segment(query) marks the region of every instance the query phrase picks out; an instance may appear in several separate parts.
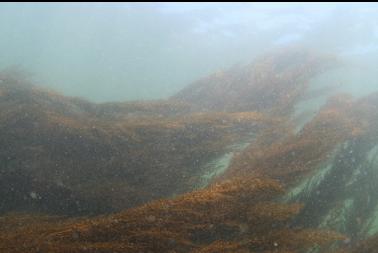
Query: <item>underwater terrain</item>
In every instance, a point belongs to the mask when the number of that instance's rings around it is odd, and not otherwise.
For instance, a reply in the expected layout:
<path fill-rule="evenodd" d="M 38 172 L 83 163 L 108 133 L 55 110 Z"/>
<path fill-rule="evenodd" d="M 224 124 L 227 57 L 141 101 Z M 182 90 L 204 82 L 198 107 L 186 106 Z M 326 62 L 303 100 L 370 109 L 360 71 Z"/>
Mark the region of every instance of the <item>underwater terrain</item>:
<path fill-rule="evenodd" d="M 174 253 L 321 252 L 378 253 L 378 92 L 356 97 L 335 87 L 332 83 L 320 83 L 321 76 L 343 67 L 343 61 L 335 55 L 298 47 L 286 47 L 262 54 L 251 63 L 216 72 L 191 84 L 167 99 L 145 101 L 93 103 L 81 98 L 65 96 L 32 83 L 15 72 L 7 71 L 0 72 L 0 253 L 62 253 L 165 252 Z"/>

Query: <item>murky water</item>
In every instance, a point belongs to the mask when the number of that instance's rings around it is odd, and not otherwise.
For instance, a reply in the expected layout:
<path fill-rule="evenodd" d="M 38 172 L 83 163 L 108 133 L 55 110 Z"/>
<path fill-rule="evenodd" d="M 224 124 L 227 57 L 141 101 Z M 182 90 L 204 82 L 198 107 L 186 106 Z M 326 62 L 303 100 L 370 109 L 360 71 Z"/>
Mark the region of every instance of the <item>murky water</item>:
<path fill-rule="evenodd" d="M 184 253 L 255 252 L 335 252 L 376 253 L 378 233 L 378 167 L 377 158 L 378 136 L 378 46 L 378 5 L 374 3 L 289 3 L 5 3 L 0 5 L 1 58 L 0 73 L 0 252 L 62 253 L 77 252 L 180 252 Z"/>

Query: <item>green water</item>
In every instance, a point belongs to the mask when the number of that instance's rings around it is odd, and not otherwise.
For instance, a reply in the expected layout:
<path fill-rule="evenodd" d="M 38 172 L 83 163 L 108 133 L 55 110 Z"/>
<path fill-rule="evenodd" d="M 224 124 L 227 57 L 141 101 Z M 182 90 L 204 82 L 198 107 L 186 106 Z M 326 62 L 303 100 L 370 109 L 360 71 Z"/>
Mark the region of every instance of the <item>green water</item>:
<path fill-rule="evenodd" d="M 343 55 L 363 63 L 358 70 L 344 72 L 348 77 L 343 79 L 342 85 L 356 93 L 369 90 L 378 83 L 361 82 L 362 76 L 377 80 L 375 68 L 378 51 L 375 45 L 378 41 L 376 6 L 372 4 L 351 5 L 339 4 L 284 4 L 240 3 L 236 4 L 218 3 L 154 3 L 134 4 L 128 3 L 2 3 L 0 7 L 0 67 L 16 66 L 31 74 L 38 82 L 69 95 L 84 97 L 94 101 L 110 101 L 163 98 L 172 95 L 189 83 L 217 70 L 253 60 L 255 56 L 272 48 L 295 43 Z M 367 68 L 366 64 L 370 58 L 373 65 Z M 357 86 L 353 79 L 359 81 Z"/>

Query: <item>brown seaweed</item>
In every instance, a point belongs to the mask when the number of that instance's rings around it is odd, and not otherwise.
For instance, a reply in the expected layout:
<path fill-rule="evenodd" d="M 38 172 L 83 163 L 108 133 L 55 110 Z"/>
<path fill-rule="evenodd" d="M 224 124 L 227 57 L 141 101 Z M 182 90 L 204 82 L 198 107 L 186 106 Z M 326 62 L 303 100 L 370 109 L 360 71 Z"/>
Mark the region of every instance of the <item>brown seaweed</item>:
<path fill-rule="evenodd" d="M 40 222 L 44 226 L 26 225 L 9 229 L 4 226 L 0 238 L 0 248 L 2 252 L 35 252 L 189 252 L 234 252 L 277 252 L 301 252 L 312 247 L 327 244 L 336 240 L 342 240 L 346 238 L 338 233 L 328 231 L 293 228 L 287 226 L 292 218 L 301 210 L 301 204 L 280 204 L 274 200 L 279 195 L 283 193 L 283 189 L 277 181 L 269 179 L 255 178 L 233 178 L 235 179 L 211 186 L 205 189 L 185 194 L 174 199 L 159 200 L 116 214 L 99 218 L 71 220 L 58 222 L 53 220 L 48 223 Z M 14 222 L 21 219 L 14 216 L 7 219 Z"/>

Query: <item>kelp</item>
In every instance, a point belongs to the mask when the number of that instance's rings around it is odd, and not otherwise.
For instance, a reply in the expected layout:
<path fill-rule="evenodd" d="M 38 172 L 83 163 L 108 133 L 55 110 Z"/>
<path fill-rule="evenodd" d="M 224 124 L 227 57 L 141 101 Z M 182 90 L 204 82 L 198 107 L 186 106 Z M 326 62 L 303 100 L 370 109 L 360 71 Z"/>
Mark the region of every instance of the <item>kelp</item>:
<path fill-rule="evenodd" d="M 293 199 L 296 201 L 302 201 L 306 203 L 306 207 L 302 210 L 303 214 L 298 216 L 298 223 L 305 223 L 311 226 L 320 225 L 335 229 L 348 235 L 351 239 L 351 244 L 355 244 L 361 240 L 376 232 L 375 228 L 377 201 L 377 165 L 374 151 L 377 144 L 377 94 L 372 94 L 354 101 L 348 109 L 349 118 L 354 119 L 355 123 L 360 129 L 359 134 L 342 142 L 334 151 L 331 159 L 324 163 L 328 168 L 316 184 L 309 185 L 298 195 Z"/>
<path fill-rule="evenodd" d="M 378 252 L 378 240 L 377 235 L 376 235 L 364 240 L 363 240 L 359 242 L 353 247 L 343 248 L 345 249 L 340 250 L 340 252 L 353 253 L 374 253 Z"/>
<path fill-rule="evenodd" d="M 2 201 L 0 208 L 0 212 L 30 210 L 64 214 L 106 213 L 141 204 L 153 199 L 170 196 L 189 191 L 195 188 L 204 172 L 202 168 L 204 164 L 226 152 L 231 144 L 238 142 L 246 136 L 277 121 L 257 112 L 212 113 L 200 112 L 189 112 L 181 102 L 159 101 L 96 104 L 77 98 L 66 97 L 8 75 L 0 76 L 2 81 L 0 85 L 1 94 L 0 105 L 0 137 L 3 144 L 0 153 L 1 169 L 0 185 Z"/>
<path fill-rule="evenodd" d="M 188 103 L 192 103 L 196 110 L 219 111 L 254 111 L 265 112 L 276 115 L 289 114 L 292 110 L 294 105 L 303 97 L 305 92 L 308 88 L 311 78 L 340 64 L 336 57 L 337 56 L 318 53 L 304 48 L 294 47 L 289 47 L 274 50 L 259 57 L 250 64 L 245 66 L 237 66 L 224 71 L 219 71 L 209 76 L 195 82 L 189 85 L 171 98 Z"/>
<path fill-rule="evenodd" d="M 341 143 L 349 139 L 359 137 L 363 132 L 365 127 L 363 123 L 355 117 L 351 117 L 351 109 L 354 105 L 348 97 L 342 96 L 337 96 L 330 99 L 319 112 L 312 121 L 305 125 L 303 129 L 298 133 L 294 132 L 290 125 L 277 125 L 272 128 L 262 132 L 253 143 L 237 156 L 233 160 L 228 171 L 221 178 L 226 178 L 234 175 L 255 174 L 261 176 L 266 176 L 278 179 L 287 184 L 291 185 L 318 168 L 317 166 L 328 158 L 334 149 Z"/>
<path fill-rule="evenodd" d="M 204 89 L 218 90 L 232 79 L 229 89 L 223 90 L 224 94 L 229 93 L 222 103 L 232 103 L 230 110 L 217 107 L 210 111 L 200 100 L 193 101 L 185 99 L 178 95 L 166 100 L 95 104 L 80 98 L 67 97 L 50 90 L 36 86 L 24 79 L 18 79 L 19 73 L 0 73 L 0 95 L 0 137 L 4 144 L 0 154 L 1 167 L 0 171 L 7 184 L 1 184 L 3 202 L 0 211 L 24 210 L 47 211 L 66 214 L 104 213 L 138 205 L 157 198 L 170 196 L 192 190 L 200 184 L 207 163 L 228 152 L 230 147 L 273 125 L 277 125 L 286 120 L 294 102 L 298 100 L 307 86 L 308 79 L 325 66 L 331 64 L 333 58 L 328 56 L 318 56 L 310 51 L 290 49 L 272 53 L 258 59 L 250 66 L 240 69 L 230 69 L 230 75 L 220 75 L 214 80 L 216 87 L 209 86 L 205 82 Z M 179 94 L 196 93 L 196 89 L 190 85 Z M 223 97 L 214 96 L 205 101 L 215 101 Z M 278 116 L 277 109 L 284 109 L 285 113 Z M 31 193 L 36 193 L 39 198 L 29 198 Z M 254 105 L 240 107 L 245 101 Z M 262 105 L 268 101 L 277 101 L 272 104 Z M 275 94 L 271 100 L 266 94 Z M 238 95 L 232 100 L 235 91 Z M 200 93 L 205 95 L 210 91 Z"/>
<path fill-rule="evenodd" d="M 296 217 L 293 224 L 299 226 L 332 228 L 349 236 L 348 244 L 355 245 L 375 231 L 376 233 L 377 187 L 377 163 L 375 150 L 377 145 L 377 100 L 377 93 L 356 100 L 344 93 L 329 99 L 314 118 L 304 126 L 300 132 L 296 132 L 288 125 L 279 125 L 262 132 L 252 144 L 234 158 L 229 169 L 216 182 L 235 176 L 252 175 L 270 177 L 278 180 L 288 187 L 294 187 L 305 181 L 300 188 L 294 189 L 297 193 L 288 195 L 286 199 L 304 204 L 303 208 Z M 321 177 L 317 174 L 318 170 L 323 170 Z"/>
<path fill-rule="evenodd" d="M 188 87 L 170 99 L 158 101 L 140 101 L 121 103 L 94 104 L 83 99 L 66 97 L 5 75 L 0 78 L 0 138 L 6 143 L 0 154 L 2 164 L 0 182 L 3 211 L 23 210 L 29 213 L 3 216 L 0 220 L 0 252 L 59 252 L 186 252 L 190 253 L 231 252 L 332 252 L 337 241 L 357 246 L 356 223 L 348 222 L 349 229 L 342 230 L 337 227 L 320 226 L 323 218 L 335 204 L 345 189 L 360 197 L 360 206 L 368 203 L 366 198 L 361 198 L 364 191 L 351 191 L 356 184 L 345 187 L 355 170 L 352 160 L 360 161 L 376 143 L 377 115 L 376 94 L 356 101 L 347 95 L 334 96 L 301 131 L 297 132 L 291 119 L 294 105 L 303 98 L 311 78 L 335 64 L 335 57 L 315 54 L 306 50 L 288 49 L 265 55 L 250 65 L 217 73 Z M 251 140 L 250 135 L 256 136 L 248 147 L 235 156 L 226 172 L 203 189 L 193 190 L 203 174 L 203 165 L 228 152 L 231 145 Z M 325 164 L 339 160 L 321 182 L 304 198 L 302 193 L 286 202 L 290 190 L 323 168 Z M 361 222 L 366 222 L 375 206 L 373 200 L 362 212 Z M 54 217 L 32 214 L 36 212 L 55 213 L 72 216 L 88 215 L 80 218 Z M 373 176 L 368 180 L 361 176 L 374 191 Z M 345 158 L 350 150 L 357 154 Z M 334 177 L 340 174 L 343 180 Z M 100 213 L 104 216 L 91 216 Z"/>
<path fill-rule="evenodd" d="M 337 233 L 328 231 L 298 228 L 292 228 L 288 226 L 293 217 L 299 212 L 302 206 L 298 204 L 284 204 L 276 201 L 277 197 L 285 191 L 276 180 L 260 178 L 249 178 L 243 177 L 230 180 L 210 186 L 205 189 L 196 191 L 179 196 L 173 199 L 159 200 L 112 215 L 97 218 L 69 220 L 60 222 L 54 221 L 47 223 L 41 222 L 41 226 L 26 225 L 10 229 L 6 231 L 2 230 L 0 237 L 0 246 L 1 252 L 33 252 L 148 252 L 303 252 L 307 249 L 347 238 Z M 12 221 L 17 220 L 17 215 L 7 219 Z"/>

